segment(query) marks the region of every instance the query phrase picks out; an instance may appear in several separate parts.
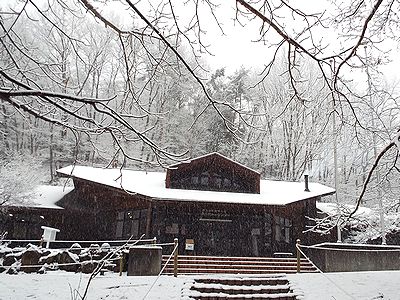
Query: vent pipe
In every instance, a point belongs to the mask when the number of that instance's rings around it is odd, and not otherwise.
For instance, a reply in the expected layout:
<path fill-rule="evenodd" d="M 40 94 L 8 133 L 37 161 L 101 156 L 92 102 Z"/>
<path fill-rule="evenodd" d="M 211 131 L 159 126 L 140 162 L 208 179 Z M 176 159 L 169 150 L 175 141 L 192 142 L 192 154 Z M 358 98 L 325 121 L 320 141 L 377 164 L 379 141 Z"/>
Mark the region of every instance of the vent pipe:
<path fill-rule="evenodd" d="M 309 176 L 308 171 L 305 171 L 304 174 L 304 175 L 305 190 L 303 191 L 307 192 L 310 192 L 309 187 Z"/>

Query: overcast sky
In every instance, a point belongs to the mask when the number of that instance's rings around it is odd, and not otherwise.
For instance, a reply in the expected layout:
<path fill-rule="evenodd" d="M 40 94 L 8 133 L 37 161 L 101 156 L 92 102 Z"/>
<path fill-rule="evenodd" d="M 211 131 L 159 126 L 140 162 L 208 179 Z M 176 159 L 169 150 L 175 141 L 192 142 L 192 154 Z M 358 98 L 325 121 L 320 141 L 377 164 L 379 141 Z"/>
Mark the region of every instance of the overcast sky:
<path fill-rule="evenodd" d="M 274 51 L 262 44 L 254 42 L 259 38 L 259 32 L 261 21 L 256 18 L 250 22 L 243 20 L 244 27 L 234 21 L 235 17 L 235 8 L 236 2 L 232 0 L 227 1 L 221 1 L 220 7 L 214 12 L 223 26 L 224 35 L 219 29 L 208 10 L 199 11 L 202 22 L 202 28 L 206 30 L 203 43 L 210 45 L 209 50 L 215 56 L 209 56 L 205 55 L 204 58 L 207 62 L 211 71 L 222 67 L 226 67 L 227 73 L 231 73 L 243 66 L 248 67 L 262 68 L 272 57 Z M 394 43 L 388 43 L 388 49 L 392 49 L 391 57 L 394 61 L 387 65 L 379 68 L 386 76 L 391 81 L 397 80 L 400 66 L 400 61 L 398 58 L 398 45 Z M 303 1 L 295 1 L 296 7 L 312 13 L 322 12 L 328 8 L 328 1 L 324 0 L 314 1 Z M 117 4 L 119 2 L 108 2 L 106 8 L 101 12 L 106 14 L 110 13 L 117 16 L 131 26 L 132 20 L 125 7 Z M 173 4 L 177 13 L 178 20 L 182 25 L 186 24 L 193 13 L 193 9 L 190 5 L 190 2 L 177 2 Z M 325 43 L 330 45 L 330 49 L 334 48 L 337 44 L 336 32 L 331 29 L 331 33 L 321 32 L 316 32 L 316 38 L 322 38 Z M 296 30 L 296 22 L 292 19 L 278 19 L 285 27 L 286 32 L 293 37 L 292 29 Z M 15 0 L 1 0 L 0 7 L 15 6 Z M 145 12 L 148 8 L 148 2 L 141 2 L 137 5 Z M 359 75 L 356 70 L 353 75 L 357 78 Z M 36 0 L 35 3 L 45 2 L 43 0 Z M 158 1 L 151 1 L 152 6 Z"/>

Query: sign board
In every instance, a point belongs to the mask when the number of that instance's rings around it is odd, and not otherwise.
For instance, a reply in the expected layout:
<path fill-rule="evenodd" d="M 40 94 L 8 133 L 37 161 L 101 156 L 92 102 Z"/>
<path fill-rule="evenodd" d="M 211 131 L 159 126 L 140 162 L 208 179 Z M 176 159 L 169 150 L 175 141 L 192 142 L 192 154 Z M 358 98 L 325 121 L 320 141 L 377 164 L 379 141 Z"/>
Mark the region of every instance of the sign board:
<path fill-rule="evenodd" d="M 55 241 L 57 232 L 60 232 L 60 230 L 58 229 L 45 226 L 41 226 L 41 227 L 44 231 L 42 236 L 42 240 L 46 242 L 46 248 L 50 248 L 49 247 L 50 242 L 51 242 Z"/>
<path fill-rule="evenodd" d="M 192 251 L 194 250 L 194 240 L 192 239 L 186 239 L 185 248 L 185 250 Z"/>
<path fill-rule="evenodd" d="M 56 235 L 57 232 L 61 232 L 60 231 L 59 229 L 43 226 L 40 227 L 44 230 L 42 237 L 45 242 L 50 242 L 55 241 Z"/>

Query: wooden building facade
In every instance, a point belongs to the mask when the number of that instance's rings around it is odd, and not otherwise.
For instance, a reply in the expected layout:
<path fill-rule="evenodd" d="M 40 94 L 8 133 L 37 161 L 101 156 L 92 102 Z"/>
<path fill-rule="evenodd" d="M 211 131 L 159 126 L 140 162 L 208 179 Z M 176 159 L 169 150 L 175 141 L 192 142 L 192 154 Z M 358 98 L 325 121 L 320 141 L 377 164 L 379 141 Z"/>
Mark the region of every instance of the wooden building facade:
<path fill-rule="evenodd" d="M 213 153 L 190 161 L 171 166 L 165 173 L 112 169 L 105 169 L 79 166 L 69 167 L 58 170 L 59 175 L 71 177 L 75 188 L 56 204 L 63 208 L 63 222 L 56 225 L 61 230 L 59 236 L 63 239 L 76 239 L 99 240 L 137 238 L 144 234 L 149 238 L 156 237 L 159 242 L 171 242 L 175 238 L 179 239 L 179 252 L 183 254 L 233 256 L 270 256 L 278 252 L 293 253 L 296 239 L 300 238 L 307 244 L 313 243 L 313 236 L 303 233 L 307 223 L 307 216 L 316 217 L 316 202 L 323 196 L 333 194 L 334 189 L 315 183 L 310 183 L 310 192 L 304 191 L 304 183 L 261 180 L 260 174 L 217 153 Z"/>

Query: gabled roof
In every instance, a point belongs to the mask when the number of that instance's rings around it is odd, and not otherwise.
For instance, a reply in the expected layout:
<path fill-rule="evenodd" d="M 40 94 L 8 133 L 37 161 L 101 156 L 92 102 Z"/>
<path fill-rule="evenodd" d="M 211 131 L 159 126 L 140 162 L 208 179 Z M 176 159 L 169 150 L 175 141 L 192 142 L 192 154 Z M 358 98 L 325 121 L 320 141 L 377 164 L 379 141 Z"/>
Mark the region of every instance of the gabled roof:
<path fill-rule="evenodd" d="M 161 172 L 149 172 L 128 170 L 96 168 L 83 166 L 69 166 L 56 171 L 61 175 L 84 180 L 142 195 L 150 197 L 155 200 L 170 201 L 182 201 L 239 204 L 262 205 L 284 205 L 303 200 L 319 196 L 330 195 L 336 191 L 332 188 L 316 183 L 309 183 L 310 192 L 304 192 L 304 182 L 289 182 L 281 181 L 261 180 L 260 194 L 256 194 L 224 192 L 194 190 L 174 189 L 165 187 L 165 173 Z"/>
<path fill-rule="evenodd" d="M 210 159 L 213 157 L 217 157 L 222 159 L 237 166 L 246 170 L 257 174 L 260 175 L 260 172 L 259 172 L 244 165 L 225 156 L 217 152 L 213 152 L 197 157 L 178 163 L 168 166 L 168 169 L 174 169 L 180 166 L 182 166 L 196 162 L 200 162 L 201 161 Z"/>

